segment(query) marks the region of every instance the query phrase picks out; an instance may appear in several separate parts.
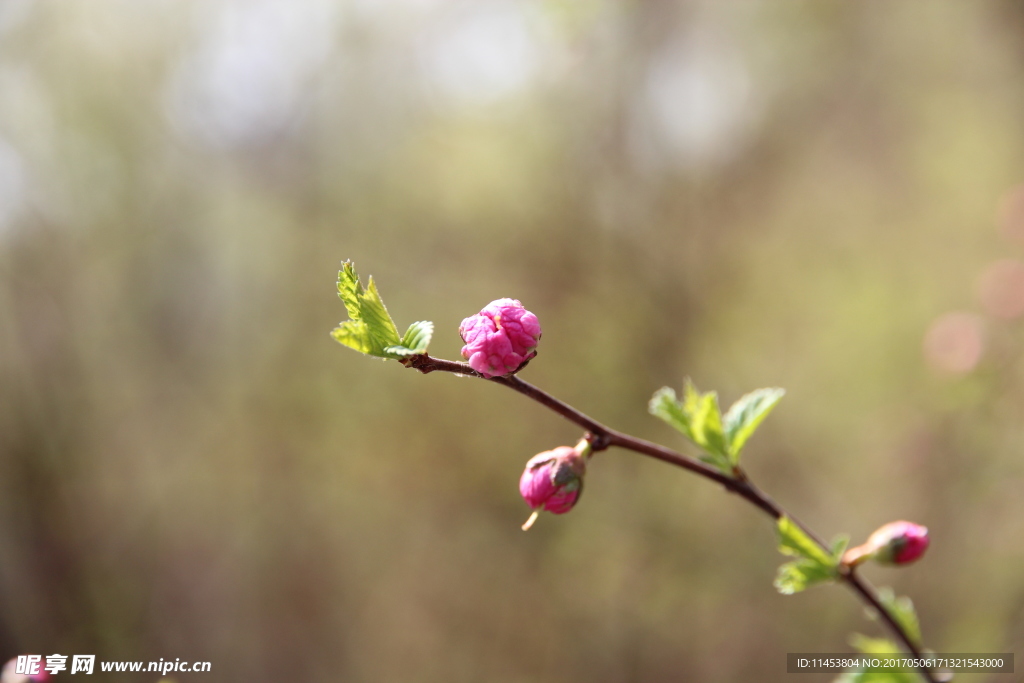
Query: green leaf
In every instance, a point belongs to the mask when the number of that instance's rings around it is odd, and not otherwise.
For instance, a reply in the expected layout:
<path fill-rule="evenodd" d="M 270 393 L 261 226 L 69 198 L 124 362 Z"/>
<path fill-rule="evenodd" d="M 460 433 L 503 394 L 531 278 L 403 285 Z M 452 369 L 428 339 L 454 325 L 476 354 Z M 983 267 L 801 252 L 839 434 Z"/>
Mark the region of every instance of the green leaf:
<path fill-rule="evenodd" d="M 724 418 L 725 439 L 734 464 L 739 461 L 739 455 L 745 443 L 784 395 L 785 391 L 779 388 L 762 388 L 754 391 L 743 396 L 731 406 Z"/>
<path fill-rule="evenodd" d="M 371 334 L 384 344 L 400 344 L 400 339 L 396 326 L 381 300 L 372 276 L 368 279 L 368 287 L 360 298 L 362 318 L 367 325 Z"/>
<path fill-rule="evenodd" d="M 416 353 L 425 353 L 433 334 L 434 326 L 432 322 L 428 321 L 419 321 L 410 325 L 402 339 L 402 345 Z"/>
<path fill-rule="evenodd" d="M 377 339 L 371 335 L 365 323 L 361 321 L 350 320 L 342 323 L 331 332 L 332 337 L 340 343 L 362 353 L 381 357 L 385 357 L 384 349 L 379 343 Z"/>
<path fill-rule="evenodd" d="M 656 392 L 649 403 L 649 411 L 682 433 L 703 451 L 702 460 L 718 467 L 727 473 L 731 472 L 731 464 L 722 427 L 722 419 L 715 392 L 700 393 L 688 379 L 685 384 L 683 401 L 679 401 L 674 390 L 668 387 L 664 387 Z"/>
<path fill-rule="evenodd" d="M 853 633 L 849 639 L 850 645 L 863 654 L 871 655 L 894 654 L 898 654 L 902 652 L 901 648 L 887 638 L 873 638 L 856 633 Z"/>
<path fill-rule="evenodd" d="M 426 352 L 433 330 L 433 323 L 428 321 L 423 321 L 412 324 L 403 337 L 401 344 L 384 347 L 384 353 L 389 357 L 398 359 Z"/>
<path fill-rule="evenodd" d="M 834 579 L 837 575 L 838 559 L 822 548 L 800 527 L 788 517 L 784 516 L 778 520 L 777 527 L 779 543 L 779 552 L 799 559 L 783 564 L 780 568 L 774 584 L 780 593 L 789 594 L 799 592 L 814 584 Z M 841 546 L 845 549 L 845 544 L 838 539 L 833 545 L 833 552 Z"/>
<path fill-rule="evenodd" d="M 773 584 L 779 593 L 790 595 L 804 590 L 813 585 L 834 579 L 836 575 L 834 568 L 828 567 L 806 559 L 799 559 L 781 565 Z"/>
<path fill-rule="evenodd" d="M 911 599 L 907 596 L 897 597 L 891 588 L 883 587 L 878 590 L 879 600 L 916 645 L 920 645 L 922 641 L 919 621 Z"/>
<path fill-rule="evenodd" d="M 749 393 L 734 404 L 723 419 L 716 392 L 701 393 L 688 378 L 684 387 L 683 400 L 679 400 L 671 388 L 665 387 L 656 392 L 649 405 L 650 412 L 673 426 L 698 446 L 704 453 L 701 459 L 718 467 L 726 473 L 731 473 L 738 460 L 743 446 L 759 425 L 784 394 L 783 389 L 762 389 Z"/>
<path fill-rule="evenodd" d="M 342 264 L 337 283 L 338 294 L 345 306 L 350 318 L 332 331 L 332 337 L 340 343 L 363 353 L 379 357 L 400 359 L 411 355 L 425 352 L 432 334 L 433 324 L 425 321 L 413 324 L 400 340 L 397 329 L 380 296 L 373 278 L 369 278 L 367 288 L 363 288 L 351 260 Z"/>
<path fill-rule="evenodd" d="M 342 269 L 339 273 L 337 285 L 339 296 L 343 302 L 351 319 L 356 320 L 361 319 L 361 306 L 359 298 L 363 290 L 351 261 L 345 261 L 342 265 Z"/>
<path fill-rule="evenodd" d="M 722 427 L 722 418 L 715 391 L 701 394 L 691 382 L 687 379 L 686 388 L 686 401 L 683 409 L 691 411 L 691 426 L 697 444 L 709 453 L 729 460 L 729 455 Z"/>
<path fill-rule="evenodd" d="M 649 404 L 649 412 L 667 423 L 692 441 L 695 441 L 692 430 L 689 416 L 677 398 L 676 393 L 671 387 L 663 387 L 654 394 Z"/>
<path fill-rule="evenodd" d="M 819 546 L 803 529 L 787 516 L 781 516 L 776 524 L 779 538 L 779 549 L 781 553 L 792 556 L 805 558 L 826 566 L 833 567 L 835 563 L 831 555 Z"/>
<path fill-rule="evenodd" d="M 850 671 L 835 679 L 834 683 L 916 683 L 920 680 L 916 671 L 901 672 L 887 671 L 873 671 L 869 669 L 860 669 L 854 671 Z M 871 638 L 858 634 L 853 634 L 850 640 L 851 645 L 863 654 L 873 656 L 900 655 L 901 649 L 890 640 L 883 638 Z"/>

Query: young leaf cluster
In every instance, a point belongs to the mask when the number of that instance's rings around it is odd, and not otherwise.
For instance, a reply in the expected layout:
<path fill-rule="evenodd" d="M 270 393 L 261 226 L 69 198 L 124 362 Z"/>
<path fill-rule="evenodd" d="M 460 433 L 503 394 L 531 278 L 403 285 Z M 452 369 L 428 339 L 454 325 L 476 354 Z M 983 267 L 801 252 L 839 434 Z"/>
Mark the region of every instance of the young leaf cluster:
<path fill-rule="evenodd" d="M 879 600 L 889 613 L 900 625 L 914 643 L 920 646 L 922 642 L 920 626 L 912 600 L 907 596 L 897 597 L 892 589 L 888 587 L 878 589 Z"/>
<path fill-rule="evenodd" d="M 723 417 L 715 391 L 702 393 L 687 379 L 682 400 L 678 399 L 675 391 L 669 387 L 664 387 L 655 393 L 649 404 L 649 411 L 679 431 L 702 450 L 701 459 L 728 474 L 738 465 L 741 451 L 746 442 L 783 396 L 784 390 L 777 388 L 758 389 L 744 396 L 734 403 Z"/>
<path fill-rule="evenodd" d="M 787 516 L 781 516 L 777 523 L 777 529 L 780 553 L 797 558 L 780 566 L 774 585 L 781 594 L 793 594 L 804 590 L 810 586 L 837 578 L 840 559 L 848 543 L 848 538 L 844 536 L 837 537 L 833 542 L 829 553 L 820 546 L 797 524 Z"/>
<path fill-rule="evenodd" d="M 371 275 L 364 290 L 351 261 L 344 261 L 339 272 L 337 287 L 339 296 L 346 307 L 350 319 L 342 323 L 332 331 L 332 337 L 340 343 L 362 353 L 382 358 L 401 359 L 426 352 L 433 332 L 433 323 L 428 321 L 414 322 L 400 338 L 397 329 L 381 298 Z"/>
<path fill-rule="evenodd" d="M 835 679 L 833 683 L 917 683 L 917 674 L 910 671 L 879 671 L 865 668 L 847 672 Z M 899 647 L 889 639 L 881 638 L 871 638 L 858 634 L 854 634 L 850 641 L 852 646 L 862 654 L 873 656 L 892 656 L 900 651 Z"/>

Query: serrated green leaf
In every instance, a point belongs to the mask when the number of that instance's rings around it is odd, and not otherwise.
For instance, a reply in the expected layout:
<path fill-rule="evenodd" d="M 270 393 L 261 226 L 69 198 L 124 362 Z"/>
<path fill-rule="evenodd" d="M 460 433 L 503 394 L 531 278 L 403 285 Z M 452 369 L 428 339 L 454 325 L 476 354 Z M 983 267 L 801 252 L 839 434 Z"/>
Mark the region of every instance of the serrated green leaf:
<path fill-rule="evenodd" d="M 778 388 L 762 388 L 749 393 L 742 397 L 731 406 L 724 418 L 725 440 L 734 463 L 738 462 L 740 453 L 744 445 L 760 424 L 785 394 L 785 390 Z"/>
<path fill-rule="evenodd" d="M 728 461 L 729 454 L 722 428 L 722 419 L 715 391 L 702 394 L 698 394 L 692 405 L 691 426 L 696 443 L 710 453 L 721 457 Z M 690 395 L 688 391 L 686 407 L 691 407 Z"/>
<path fill-rule="evenodd" d="M 332 337 L 341 344 L 365 354 L 382 357 L 386 357 L 383 348 L 379 342 L 369 331 L 365 323 L 361 321 L 350 320 L 342 323 L 331 332 Z"/>
<path fill-rule="evenodd" d="M 686 378 L 684 382 L 684 394 L 682 404 L 685 411 L 689 414 L 693 414 L 697 409 L 702 395 L 690 378 Z"/>
<path fill-rule="evenodd" d="M 721 416 L 717 401 L 717 395 L 713 392 L 701 394 L 688 379 L 685 384 L 683 401 L 679 401 L 674 390 L 668 387 L 664 387 L 656 392 L 649 403 L 649 411 L 679 431 L 705 452 L 699 458 L 729 473 L 731 468 L 721 424 Z"/>
<path fill-rule="evenodd" d="M 374 280 L 371 275 L 368 281 L 367 289 L 360 297 L 362 319 L 366 323 L 369 330 L 383 345 L 396 345 L 401 343 L 397 329 L 390 315 L 387 311 L 378 293 Z"/>
<path fill-rule="evenodd" d="M 781 516 L 777 523 L 777 529 L 779 541 L 779 552 L 791 556 L 804 558 L 833 569 L 837 564 L 833 557 L 816 543 L 803 529 L 787 516 Z"/>
<path fill-rule="evenodd" d="M 339 273 L 338 278 L 337 287 L 339 295 L 345 306 L 349 316 L 353 320 L 361 320 L 359 296 L 363 293 L 363 289 L 354 268 L 354 264 L 350 261 L 345 261 L 342 265 L 342 269 Z"/>
<path fill-rule="evenodd" d="M 401 342 L 403 346 L 411 350 L 415 353 L 424 353 L 427 349 L 433 333 L 434 327 L 433 323 L 429 321 L 421 321 L 412 323 L 403 336 Z"/>
<path fill-rule="evenodd" d="M 345 306 L 350 318 L 332 332 L 332 336 L 344 345 L 366 354 L 386 358 L 400 359 L 412 355 L 425 352 L 433 331 L 433 324 L 425 321 L 414 323 L 403 338 L 399 338 L 397 329 L 380 296 L 373 278 L 369 277 L 367 288 L 363 288 L 351 260 L 342 264 L 337 286 L 339 295 Z"/>
<path fill-rule="evenodd" d="M 650 403 L 650 412 L 667 422 L 686 436 L 705 452 L 701 459 L 714 465 L 728 473 L 738 464 L 740 451 L 746 442 L 784 393 L 782 389 L 761 389 L 746 395 L 734 404 L 723 419 L 716 392 L 701 393 L 688 378 L 685 383 L 682 400 L 678 399 L 675 392 L 667 386 L 656 392 Z"/>
<path fill-rule="evenodd" d="M 788 595 L 802 591 L 813 585 L 834 579 L 836 575 L 835 569 L 807 559 L 802 558 L 780 565 L 774 584 L 779 593 Z"/>
<path fill-rule="evenodd" d="M 787 516 L 779 517 L 777 525 L 780 552 L 799 559 L 784 564 L 780 567 L 774 585 L 780 593 L 789 594 L 801 591 L 814 584 L 834 579 L 837 575 L 838 560 L 823 549 L 801 528 Z"/>
<path fill-rule="evenodd" d="M 671 388 L 666 386 L 655 392 L 650 401 L 648 407 L 651 414 L 661 419 L 693 441 L 689 418 L 677 399 L 676 392 Z"/>
<path fill-rule="evenodd" d="M 900 625 L 914 643 L 920 645 L 922 641 L 919 621 L 912 601 L 908 596 L 897 597 L 891 588 L 885 587 L 878 589 L 879 600 Z"/>

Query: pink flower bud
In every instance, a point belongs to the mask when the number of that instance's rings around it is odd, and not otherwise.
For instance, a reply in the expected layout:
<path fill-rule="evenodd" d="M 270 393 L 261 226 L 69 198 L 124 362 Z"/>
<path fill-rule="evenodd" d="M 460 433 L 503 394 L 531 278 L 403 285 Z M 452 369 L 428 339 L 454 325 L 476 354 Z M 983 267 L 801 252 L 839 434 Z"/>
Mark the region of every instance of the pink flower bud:
<path fill-rule="evenodd" d="M 518 300 L 506 298 L 492 301 L 480 313 L 464 319 L 460 326 L 460 334 L 465 344 L 461 352 L 472 368 L 487 378 L 514 373 L 536 354 L 535 348 L 541 336 L 541 328 L 535 315 L 525 309 Z"/>
<path fill-rule="evenodd" d="M 50 680 L 50 676 L 45 670 L 46 658 L 40 655 L 21 656 L 21 662 L 17 656 L 7 662 L 0 673 L 0 683 L 39 683 Z"/>
<path fill-rule="evenodd" d="M 536 519 L 541 509 L 557 514 L 563 514 L 571 510 L 581 495 L 586 465 L 586 459 L 590 452 L 590 444 L 584 439 L 576 448 L 564 446 L 540 453 L 529 460 L 520 479 L 520 493 L 526 501 L 535 511 L 523 528 L 528 529 Z"/>
<path fill-rule="evenodd" d="M 905 564 L 915 561 L 923 555 L 929 544 L 928 531 L 926 527 L 908 521 L 895 521 L 884 525 L 871 534 L 866 542 L 860 546 L 847 550 L 843 557 L 843 564 L 854 566 L 868 559 L 873 559 L 882 564 Z"/>

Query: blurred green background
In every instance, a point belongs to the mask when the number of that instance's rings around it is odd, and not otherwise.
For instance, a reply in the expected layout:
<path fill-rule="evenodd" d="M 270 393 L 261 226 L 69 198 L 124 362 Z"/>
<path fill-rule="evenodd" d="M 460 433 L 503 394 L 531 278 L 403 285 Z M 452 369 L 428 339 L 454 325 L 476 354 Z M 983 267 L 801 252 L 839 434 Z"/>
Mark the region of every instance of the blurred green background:
<path fill-rule="evenodd" d="M 645 412 L 649 395 L 688 376 L 729 403 L 756 386 L 785 386 L 789 394 L 744 452 L 752 478 L 826 537 L 846 530 L 858 542 L 883 522 L 906 518 L 931 527 L 932 550 L 917 566 L 866 572 L 916 600 L 927 645 L 941 652 L 1024 652 L 1024 337 L 1024 5 L 1020 2 L 663 2 L 456 0 L 0 2 L 0 659 L 27 652 L 212 661 L 212 673 L 181 680 L 474 682 L 785 681 L 785 652 L 847 652 L 850 632 L 881 634 L 847 590 L 830 586 L 783 598 L 770 585 L 779 562 L 768 518 L 707 482 L 630 453 L 609 451 L 592 463 L 583 500 L 567 517 L 544 516 L 528 534 L 517 479 L 530 455 L 578 439 L 580 430 L 518 395 L 486 382 L 413 372 L 345 350 L 328 333 L 346 314 L 333 289 L 341 259 L 374 276 L 396 322 L 435 321 L 434 355 L 458 358 L 458 323 L 496 297 L 516 297 L 539 316 L 545 336 L 524 377 L 610 425 L 691 452 L 679 436 Z"/>

